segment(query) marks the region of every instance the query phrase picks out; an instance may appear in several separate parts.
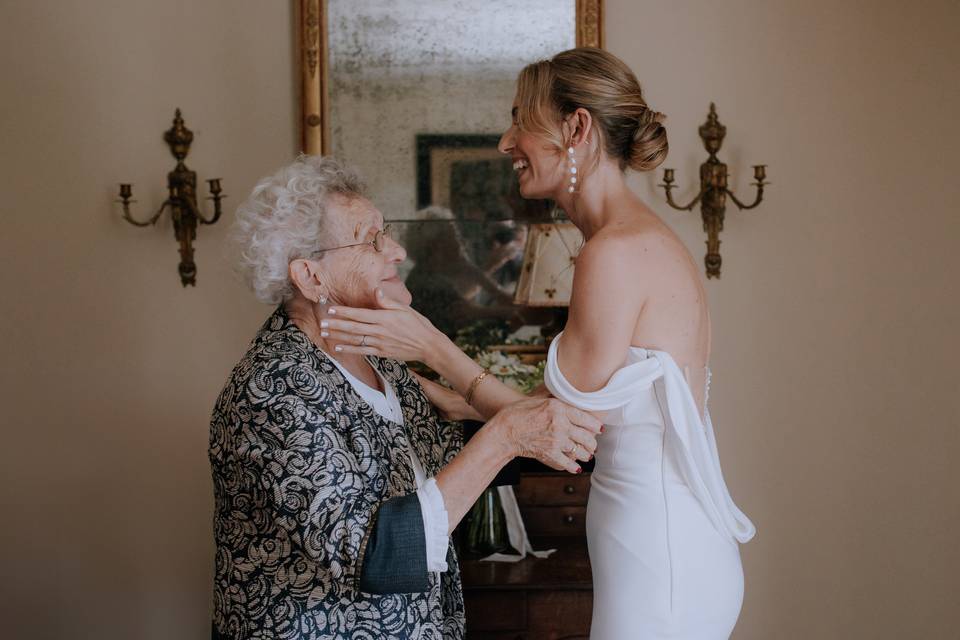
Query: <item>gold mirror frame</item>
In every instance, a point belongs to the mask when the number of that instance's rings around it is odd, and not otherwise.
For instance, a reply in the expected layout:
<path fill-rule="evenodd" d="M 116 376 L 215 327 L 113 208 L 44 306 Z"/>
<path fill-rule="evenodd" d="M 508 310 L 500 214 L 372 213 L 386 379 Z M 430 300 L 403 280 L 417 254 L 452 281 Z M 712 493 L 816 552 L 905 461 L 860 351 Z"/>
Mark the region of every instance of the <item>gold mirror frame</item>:
<path fill-rule="evenodd" d="M 298 45 L 297 63 L 301 80 L 301 106 L 300 110 L 301 148 L 304 153 L 313 155 L 329 153 L 329 115 L 326 97 L 328 88 L 326 35 L 326 0 L 298 0 L 297 37 Z M 576 0 L 576 46 L 604 47 L 603 12 L 603 0 Z"/>

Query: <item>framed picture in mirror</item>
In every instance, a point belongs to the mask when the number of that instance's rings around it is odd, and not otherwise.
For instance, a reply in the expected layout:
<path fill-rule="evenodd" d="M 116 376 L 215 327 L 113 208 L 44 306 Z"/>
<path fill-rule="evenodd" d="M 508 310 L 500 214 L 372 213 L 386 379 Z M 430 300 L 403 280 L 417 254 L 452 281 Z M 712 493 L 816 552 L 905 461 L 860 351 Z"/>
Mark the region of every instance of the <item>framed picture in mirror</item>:
<path fill-rule="evenodd" d="M 459 329 L 481 320 L 517 325 L 529 320 L 516 305 L 515 295 L 527 244 L 527 225 L 550 220 L 555 206 L 548 200 L 524 200 L 520 195 L 510 158 L 496 150 L 499 136 L 479 134 L 420 134 L 416 136 L 417 162 L 417 211 L 414 219 L 392 221 L 413 265 L 405 280 L 414 300 L 414 306 L 444 332 L 453 337 Z"/>

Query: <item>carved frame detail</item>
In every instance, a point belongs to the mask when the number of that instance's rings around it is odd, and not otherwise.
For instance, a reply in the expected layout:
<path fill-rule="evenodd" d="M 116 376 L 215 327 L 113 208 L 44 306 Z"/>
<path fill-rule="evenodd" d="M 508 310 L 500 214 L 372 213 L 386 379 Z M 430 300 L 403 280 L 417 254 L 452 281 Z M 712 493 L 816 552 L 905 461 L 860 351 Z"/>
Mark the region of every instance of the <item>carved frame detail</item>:
<path fill-rule="evenodd" d="M 296 61 L 298 77 L 301 81 L 300 117 L 301 149 L 304 153 L 314 155 L 329 153 L 329 117 L 326 97 L 328 89 L 327 50 L 326 36 L 327 28 L 326 0 L 297 0 L 296 40 L 298 44 Z M 604 47 L 604 23 L 603 0 L 576 0 L 576 46 Z"/>

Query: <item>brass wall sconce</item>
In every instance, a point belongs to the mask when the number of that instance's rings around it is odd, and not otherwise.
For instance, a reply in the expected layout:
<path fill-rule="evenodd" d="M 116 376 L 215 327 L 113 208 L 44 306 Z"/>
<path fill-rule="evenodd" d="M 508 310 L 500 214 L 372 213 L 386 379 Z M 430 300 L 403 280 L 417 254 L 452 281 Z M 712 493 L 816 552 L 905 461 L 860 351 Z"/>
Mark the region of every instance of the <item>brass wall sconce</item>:
<path fill-rule="evenodd" d="M 197 172 L 188 169 L 183 162 L 189 151 L 193 138 L 193 133 L 185 127 L 179 107 L 175 112 L 172 128 L 164 133 L 164 138 L 177 162 L 176 166 L 168 175 L 169 196 L 154 215 L 144 222 L 137 221 L 130 214 L 130 204 L 135 202 L 132 198 L 132 184 L 126 183 L 120 184 L 119 201 L 123 206 L 123 218 L 135 226 L 142 227 L 154 225 L 169 206 L 174 226 L 175 237 L 179 244 L 180 261 L 179 272 L 183 287 L 196 284 L 196 265 L 193 258 L 194 251 L 192 244 L 195 239 L 198 223 L 211 225 L 217 222 L 221 215 L 221 200 L 227 196 L 221 194 L 220 178 L 207 180 L 215 211 L 210 219 L 205 218 L 197 204 L 196 192 Z"/>
<path fill-rule="evenodd" d="M 704 230 L 708 235 L 705 262 L 707 278 L 720 277 L 722 260 L 719 249 L 720 245 L 719 234 L 723 229 L 726 201 L 728 195 L 741 211 L 752 209 L 759 205 L 762 200 L 764 187 L 770 183 L 765 181 L 766 165 L 754 165 L 755 186 L 757 190 L 756 199 L 752 204 L 744 205 L 727 186 L 728 173 L 726 164 L 719 161 L 716 155 L 720 149 L 726 132 L 726 127 L 719 122 L 714 103 L 711 103 L 707 121 L 699 127 L 699 134 L 710 157 L 700 167 L 700 191 L 688 205 L 682 206 L 676 204 L 672 197 L 671 190 L 674 186 L 674 170 L 669 168 L 664 170 L 663 183 L 659 185 L 665 189 L 667 202 L 673 209 L 690 211 L 700 201 Z"/>

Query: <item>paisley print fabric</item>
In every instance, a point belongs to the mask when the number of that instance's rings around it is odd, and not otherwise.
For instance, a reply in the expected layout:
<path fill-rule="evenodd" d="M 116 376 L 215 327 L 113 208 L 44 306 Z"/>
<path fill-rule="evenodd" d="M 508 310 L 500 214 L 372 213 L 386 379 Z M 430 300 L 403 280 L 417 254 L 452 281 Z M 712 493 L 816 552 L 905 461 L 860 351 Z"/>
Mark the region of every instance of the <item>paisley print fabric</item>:
<path fill-rule="evenodd" d="M 372 594 L 360 590 L 366 546 L 376 523 L 380 506 L 393 499 L 414 494 L 416 488 L 407 447 L 414 449 L 429 476 L 435 476 L 462 448 L 462 435 L 456 425 L 440 422 L 421 388 L 402 362 L 369 359 L 395 390 L 403 408 L 404 424 L 393 423 L 379 415 L 357 395 L 332 362 L 294 325 L 281 307 L 267 320 L 220 394 L 212 417 L 209 453 L 215 494 L 214 532 L 216 547 L 213 626 L 216 637 L 244 640 L 266 638 L 317 640 L 323 638 L 418 639 L 463 638 L 464 616 L 459 570 L 452 544 L 447 553 L 448 572 L 428 574 L 425 592 Z"/>

